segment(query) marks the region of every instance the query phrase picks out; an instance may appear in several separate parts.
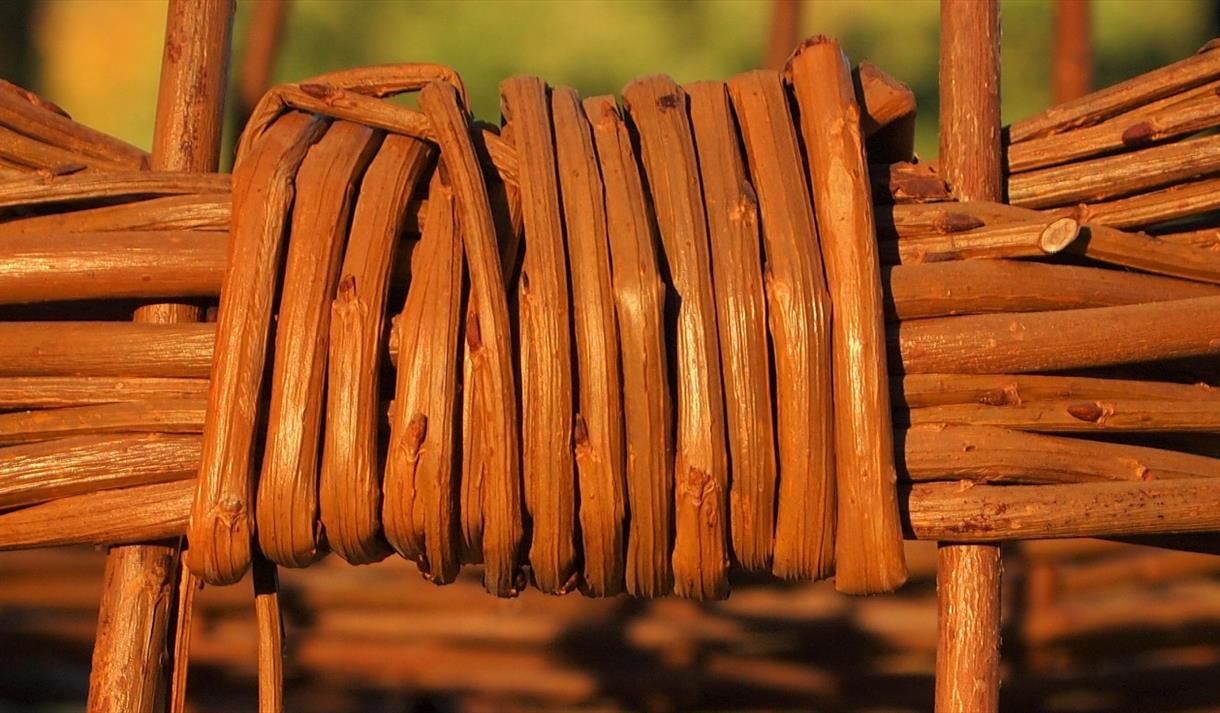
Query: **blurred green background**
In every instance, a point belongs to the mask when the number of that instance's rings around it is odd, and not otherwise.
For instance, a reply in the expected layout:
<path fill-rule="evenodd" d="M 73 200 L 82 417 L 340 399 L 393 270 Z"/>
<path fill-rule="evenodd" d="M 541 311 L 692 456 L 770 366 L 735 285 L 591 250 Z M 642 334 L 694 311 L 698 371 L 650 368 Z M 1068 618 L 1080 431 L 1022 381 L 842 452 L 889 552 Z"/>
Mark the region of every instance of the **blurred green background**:
<path fill-rule="evenodd" d="M 292 0 L 275 73 L 275 81 L 297 80 L 332 69 L 385 62 L 428 61 L 449 64 L 463 74 L 478 117 L 498 118 L 497 81 L 515 73 L 536 73 L 555 85 L 571 85 L 585 95 L 619 91 L 630 79 L 641 74 L 668 73 L 679 81 L 727 77 L 762 65 L 772 9 L 771 0 Z M 64 106 L 76 119 L 147 148 L 150 142 L 165 14 L 165 0 L 6 0 L 0 13 L 0 75 L 27 86 Z M 839 37 L 853 61 L 871 60 L 915 89 L 921 108 L 918 147 L 925 158 L 936 154 L 938 7 L 936 0 L 803 0 L 801 28 L 804 35 L 820 33 Z M 1216 32 L 1219 0 L 1094 0 L 1095 86 L 1103 86 L 1190 54 Z M 1003 105 L 1005 122 L 1036 112 L 1050 103 L 1051 0 L 1002 0 L 1003 48 Z M 240 61 L 254 0 L 239 0 L 234 42 L 235 64 Z"/>

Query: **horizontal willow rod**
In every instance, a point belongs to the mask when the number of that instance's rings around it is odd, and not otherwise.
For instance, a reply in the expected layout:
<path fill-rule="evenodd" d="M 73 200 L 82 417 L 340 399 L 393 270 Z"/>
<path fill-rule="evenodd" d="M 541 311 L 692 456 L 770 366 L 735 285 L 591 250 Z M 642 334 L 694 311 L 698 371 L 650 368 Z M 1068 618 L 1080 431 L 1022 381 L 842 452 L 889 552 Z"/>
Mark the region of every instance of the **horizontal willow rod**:
<path fill-rule="evenodd" d="M 1220 284 L 1220 251 L 1206 249 L 1187 244 L 1155 238 L 1142 233 L 1128 232 L 1100 224 L 1087 224 L 1083 229 L 1081 239 L 1068 247 L 1068 251 L 1099 261 L 1154 273 L 1196 281 Z"/>
<path fill-rule="evenodd" d="M 1093 481 L 1138 481 L 1158 479 L 1220 478 L 1220 459 L 1154 448 L 1028 433 L 989 425 L 914 425 L 900 435 L 903 475 L 909 481 L 967 480 L 1000 483 L 1081 483 Z M 1220 481 L 1213 485 L 1220 490 Z"/>
<path fill-rule="evenodd" d="M 1220 53 L 1216 52 L 1213 43 L 1208 43 L 1198 54 L 1068 102 L 1049 108 L 1034 116 L 1013 123 L 1008 129 L 1008 140 L 1014 143 L 1093 124 L 1122 112 L 1202 84 L 1220 76 Z"/>
<path fill-rule="evenodd" d="M 127 172 L 86 172 L 48 177 L 37 174 L 25 179 L 0 183 L 0 208 L 125 197 L 229 192 L 231 179 L 228 174 L 131 171 Z"/>
<path fill-rule="evenodd" d="M 136 377 L 205 377 L 209 375 L 215 339 L 215 324 L 201 323 L 163 325 L 119 322 L 0 322 L 0 377 L 73 376 Z"/>
<path fill-rule="evenodd" d="M 906 320 L 920 318 L 984 313 L 1046 311 L 1133 304 L 1220 295 L 1220 287 L 1164 277 L 1109 269 L 1013 260 L 957 260 L 944 262 L 894 266 L 882 275 L 888 294 L 887 308 L 891 316 Z"/>
<path fill-rule="evenodd" d="M 1166 107 L 1157 112 L 1145 116 L 1126 118 L 1125 114 L 1095 126 L 1015 144 L 1009 147 L 1007 153 L 1008 171 L 1015 173 L 1061 164 L 1110 152 L 1138 148 L 1156 142 L 1187 135 L 1220 124 L 1220 97 L 1214 87 L 1205 94 L 1185 102 Z"/>
<path fill-rule="evenodd" d="M 115 298 L 193 297 L 218 295 L 228 253 L 228 234 L 220 232 L 190 231 L 112 231 L 108 232 L 16 237 L 0 237 L 0 304 L 15 304 L 45 301 Z"/>
<path fill-rule="evenodd" d="M 158 434 L 82 436 L 0 448 L 0 508 L 5 509 L 104 490 L 193 478 L 198 470 L 201 438 L 197 435 Z"/>
<path fill-rule="evenodd" d="M 207 399 L 208 381 L 203 378 L 111 377 L 57 376 L 35 377 L 13 376 L 0 378 L 0 410 L 53 408 L 154 399 Z"/>
<path fill-rule="evenodd" d="M 14 219 L 0 223 L 0 239 L 25 236 L 57 237 L 67 234 L 118 231 L 228 231 L 231 213 L 231 196 L 226 192 L 197 194 L 175 195 Z"/>
<path fill-rule="evenodd" d="M 946 317 L 901 323 L 891 333 L 891 348 L 897 348 L 903 372 L 910 374 L 951 372 L 958 373 L 1016 373 L 1063 370 L 1220 354 L 1220 296 L 1172 301 L 1074 310 Z"/>
<path fill-rule="evenodd" d="M 58 438 L 113 433 L 202 433 L 206 400 L 163 399 L 152 401 L 132 401 L 54 409 L 47 409 L 0 414 L 0 445 L 32 442 Z"/>
<path fill-rule="evenodd" d="M 1220 433 L 1220 403 L 1214 400 L 1186 401 L 1168 401 L 1120 397 L 1103 400 L 1062 399 L 1045 401 L 1029 401 L 1013 405 L 958 404 L 934 406 L 912 409 L 907 416 L 909 424 L 955 424 L 993 426 L 1045 433 L 1138 432 L 1175 432 Z"/>
<path fill-rule="evenodd" d="M 1099 399 L 1130 398 L 1166 401 L 1202 402 L 1220 404 L 1220 389 L 1203 384 L 1180 384 L 1167 382 L 1064 376 L 998 374 L 994 375 L 951 374 L 917 374 L 905 376 L 896 386 L 895 403 L 911 408 L 958 404 L 977 404 L 993 406 L 1013 405 L 1031 401 L 1043 401 L 1055 399 Z"/>
<path fill-rule="evenodd" d="M 1052 214 L 1076 217 L 1082 222 L 1093 224 L 1098 223 L 1125 229 L 1140 229 L 1161 223 L 1206 213 L 1220 209 L 1220 178 L 1208 178 L 1149 192 L 1108 201 L 1089 202 L 1082 205 L 1055 209 Z"/>
<path fill-rule="evenodd" d="M 1042 257 L 1058 253 L 1067 247 L 1079 235 L 1080 225 L 1072 218 L 1051 218 L 1027 222 L 991 225 L 969 231 L 916 237 L 901 237 L 895 241 L 883 241 L 878 248 L 882 264 L 915 264 L 981 258 Z"/>
<path fill-rule="evenodd" d="M 1180 142 L 1013 175 L 1008 179 L 1008 197 L 1013 205 L 1032 208 L 1059 206 L 1086 201 L 1098 201 L 1149 190 L 1220 172 L 1220 136 L 1205 136 Z"/>
<path fill-rule="evenodd" d="M 946 542 L 967 542 L 1080 537 L 1122 537 L 1220 531 L 1220 489 L 1212 479 L 1017 486 L 973 485 L 966 483 L 921 483 L 901 489 L 899 501 L 908 537 Z M 69 545 L 103 545 L 149 541 L 184 535 L 195 485 L 192 479 L 74 496 L 0 514 L 0 550 Z"/>
<path fill-rule="evenodd" d="M 1085 537 L 1127 536 L 1220 531 L 1220 488 L 1212 478 L 1164 481 L 1012 486 L 953 483 L 925 483 L 903 488 L 907 535 L 946 542 L 968 542 Z"/>
<path fill-rule="evenodd" d="M 4 81 L 0 87 L 0 123 L 27 136 L 62 149 L 125 165 L 132 169 L 139 169 L 147 165 L 149 155 L 140 149 L 110 136 L 73 121 L 64 114 L 54 110 L 35 96 Z"/>
<path fill-rule="evenodd" d="M 185 533 L 195 489 L 194 479 L 183 480 L 104 491 L 63 498 L 0 514 L 0 550 L 8 550 L 67 545 L 104 545 L 137 543 L 180 536 Z"/>

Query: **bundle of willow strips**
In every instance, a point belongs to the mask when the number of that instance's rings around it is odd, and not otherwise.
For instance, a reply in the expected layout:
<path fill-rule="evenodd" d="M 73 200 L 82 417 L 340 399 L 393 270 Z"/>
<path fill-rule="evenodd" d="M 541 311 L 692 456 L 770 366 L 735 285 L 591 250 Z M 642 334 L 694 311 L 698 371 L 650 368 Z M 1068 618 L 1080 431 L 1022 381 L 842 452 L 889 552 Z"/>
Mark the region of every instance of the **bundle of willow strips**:
<path fill-rule="evenodd" d="M 188 567 L 208 583 L 234 583 L 257 558 L 303 568 L 330 551 L 355 564 L 402 554 L 435 583 L 453 582 L 463 564 L 482 563 L 487 590 L 508 597 L 530 582 L 550 594 L 727 597 L 731 566 L 802 580 L 833 576 L 842 592 L 890 591 L 906 579 L 902 537 L 947 541 L 1207 533 L 1220 527 L 1219 393 L 1212 389 L 1220 345 L 1220 260 L 1212 130 L 1220 124 L 1220 55 L 1211 50 L 1008 127 L 1008 204 L 949 200 L 954 188 L 912 154 L 913 93 L 868 63 L 852 71 L 836 42 L 817 37 L 799 46 L 785 69 L 681 86 L 660 75 L 631 82 L 619 103 L 517 76 L 502 83 L 502 126 L 471 121 L 460 78 L 444 66 L 400 65 L 334 73 L 272 90 L 251 112 L 232 175 L 151 170 L 147 154 L 72 122 L 55 107 L 10 85 L 0 85 L 0 549 L 145 542 L 186 534 Z M 212 320 L 161 324 L 110 317 L 135 300 L 191 301 Z M 418 111 L 381 100 L 418 90 Z"/>

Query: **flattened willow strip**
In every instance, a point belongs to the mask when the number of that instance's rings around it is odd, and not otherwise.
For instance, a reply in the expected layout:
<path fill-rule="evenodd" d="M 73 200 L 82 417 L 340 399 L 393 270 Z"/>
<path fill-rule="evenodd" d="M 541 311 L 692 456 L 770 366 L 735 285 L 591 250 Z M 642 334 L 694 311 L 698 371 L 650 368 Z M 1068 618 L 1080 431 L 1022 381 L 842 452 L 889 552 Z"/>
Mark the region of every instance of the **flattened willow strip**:
<path fill-rule="evenodd" d="M 526 239 L 518 295 L 520 354 L 522 449 L 521 455 L 526 501 L 533 524 L 530 561 L 537 587 L 547 593 L 566 593 L 578 584 L 576 533 L 576 479 L 573 448 L 574 398 L 571 311 L 564 230 L 560 208 L 550 108 L 545 83 L 534 77 L 514 77 L 501 82 L 501 110 L 518 146 L 521 196 Z"/>
<path fill-rule="evenodd" d="M 402 329 L 395 396 L 390 412 L 390 443 L 386 463 L 382 522 L 387 540 L 403 557 L 416 561 L 426 577 L 440 584 L 452 581 L 459 568 L 458 514 L 454 504 L 458 494 L 457 385 L 461 343 L 463 257 L 451 190 L 437 171 L 431 180 L 428 225 L 413 256 L 412 282 L 399 321 Z"/>
<path fill-rule="evenodd" d="M 280 253 L 294 193 L 292 180 L 309 146 L 321 136 L 326 124 L 306 115 L 295 113 L 283 116 L 235 170 L 233 253 L 222 290 L 217 329 L 217 354 L 213 367 L 197 496 L 191 510 L 190 543 L 185 562 L 197 576 L 215 585 L 237 582 L 250 565 L 253 516 L 251 501 L 254 493 L 252 454 L 258 404 L 260 400 Z"/>
<path fill-rule="evenodd" d="M 753 72 L 735 77 L 729 84 L 761 210 L 763 240 L 766 254 L 765 281 L 775 372 L 776 411 L 779 457 L 778 502 L 774 474 L 757 495 L 756 508 L 767 507 L 766 524 L 774 523 L 774 572 L 781 577 L 806 579 L 826 576 L 833 570 L 835 493 L 830 297 L 827 290 L 807 179 L 800 163 L 801 152 L 781 78 L 776 72 Z M 769 382 L 761 390 L 771 392 Z M 762 518 L 756 509 L 751 517 Z"/>
<path fill-rule="evenodd" d="M 327 353 L 331 311 L 357 183 L 380 142 L 371 129 L 347 122 L 336 122 L 307 154 L 295 178 L 299 199 L 293 213 L 278 314 L 267 428 L 256 500 L 259 545 L 264 557 L 284 566 L 305 566 L 318 558 L 317 529 L 319 465 Z"/>
<path fill-rule="evenodd" d="M 386 137 L 364 175 L 356 204 L 332 310 L 327 368 L 327 400 L 323 451 L 319 484 L 319 513 L 331 548 L 352 565 L 381 560 L 391 552 L 381 533 L 382 481 L 377 442 L 383 412 L 380 408 L 379 376 L 382 365 L 385 314 L 390 271 L 402 231 L 407 205 L 433 164 L 434 146 L 400 134 Z"/>
<path fill-rule="evenodd" d="M 761 572 L 770 568 L 775 534 L 776 453 L 771 397 L 771 371 L 768 351 L 757 197 L 747 177 L 736 125 L 723 82 L 698 82 L 683 87 L 690 99 L 690 117 L 695 136 L 708 219 L 710 256 L 716 287 L 716 302 L 722 362 L 732 476 L 729 495 L 729 516 L 734 556 L 744 568 Z"/>
<path fill-rule="evenodd" d="M 622 592 L 624 575 L 624 529 L 626 510 L 622 391 L 619 363 L 619 340 L 615 318 L 604 190 L 587 117 L 576 92 L 568 87 L 552 90 L 552 116 L 568 246 L 568 265 L 572 278 L 572 295 L 576 358 L 576 382 L 579 386 L 574 441 L 580 499 L 579 510 L 585 592 L 595 596 L 608 596 Z"/>
<path fill-rule="evenodd" d="M 834 313 L 832 347 L 837 482 L 836 587 L 839 591 L 865 593 L 887 591 L 901 585 L 907 577 L 899 524 L 888 389 L 880 270 L 862 139 L 858 129 L 859 110 L 853 98 L 846 60 L 837 42 L 820 37 L 805 42 L 791 59 L 788 70 L 799 106 L 823 256 Z"/>
<path fill-rule="evenodd" d="M 475 314 L 467 316 L 466 348 L 471 357 L 471 369 L 478 372 L 476 403 L 480 410 L 483 475 L 482 500 L 483 517 L 482 548 L 485 563 L 484 586 L 490 592 L 502 596 L 513 596 L 520 589 L 519 550 L 523 535 L 518 455 L 517 404 L 512 365 L 508 306 L 490 202 L 468 130 L 467 117 L 459 106 L 456 90 L 441 83 L 431 83 L 421 91 L 420 105 L 430 120 L 441 150 L 441 159 L 453 187 L 462 239 L 469 267 L 471 299 L 475 304 Z"/>
<path fill-rule="evenodd" d="M 667 360 L 657 356 L 667 354 L 664 326 L 666 287 L 661 278 L 657 255 L 657 240 L 628 130 L 612 97 L 595 97 L 584 102 L 592 123 L 605 190 L 606 209 L 622 361 L 625 424 L 627 491 L 630 512 L 626 559 L 626 588 L 633 596 L 654 597 L 669 593 L 672 588 L 670 548 L 673 502 L 673 448 Z"/>
<path fill-rule="evenodd" d="M 698 599 L 727 597 L 727 510 L 728 463 L 714 292 L 708 246 L 706 220 L 684 92 L 669 77 L 655 76 L 635 80 L 623 90 L 623 97 L 640 134 L 641 149 L 672 283 L 679 300 L 676 351 L 670 355 L 676 362 L 677 430 L 674 476 L 676 512 L 673 564 L 676 594 Z"/>

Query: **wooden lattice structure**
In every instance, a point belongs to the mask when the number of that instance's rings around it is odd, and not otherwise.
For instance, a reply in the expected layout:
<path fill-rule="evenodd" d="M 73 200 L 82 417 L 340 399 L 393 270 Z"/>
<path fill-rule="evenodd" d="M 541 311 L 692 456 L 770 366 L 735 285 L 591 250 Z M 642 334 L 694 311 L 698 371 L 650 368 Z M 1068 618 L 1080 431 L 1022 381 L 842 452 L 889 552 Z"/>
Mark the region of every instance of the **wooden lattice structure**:
<path fill-rule="evenodd" d="M 281 708 L 281 641 L 276 566 L 307 567 L 328 550 L 356 565 L 399 553 L 443 585 L 465 564 L 482 564 L 486 590 L 509 597 L 529 583 L 551 594 L 727 597 L 730 565 L 797 580 L 832 576 L 843 593 L 888 592 L 904 583 L 903 537 L 940 541 L 937 710 L 988 711 L 998 706 L 1000 541 L 1072 537 L 1135 538 L 1174 548 L 1211 551 L 1220 521 L 1220 464 L 1211 435 L 1220 429 L 1220 397 L 1207 385 L 1220 344 L 1220 255 L 1213 248 L 1218 139 L 1204 132 L 1220 124 L 1220 57 L 1209 44 L 1196 56 L 1002 128 L 999 115 L 999 18 L 995 2 L 942 1 L 940 165 L 914 160 L 912 92 L 872 65 L 851 68 L 835 40 L 810 38 L 777 70 L 681 86 L 662 76 L 632 81 L 619 103 L 517 76 L 502 83 L 503 126 L 472 121 L 460 78 L 444 66 L 406 65 L 344 71 L 273 89 L 251 109 L 232 177 L 216 173 L 232 2 L 172 2 L 152 154 L 75 124 L 51 104 L 8 85 L 0 89 L 0 298 L 7 307 L 0 342 L 0 549 L 87 543 L 110 546 L 90 691 L 91 710 L 182 709 L 194 580 L 231 585 L 252 568 L 260 626 L 260 707 Z M 418 111 L 381 99 L 419 91 Z"/>

